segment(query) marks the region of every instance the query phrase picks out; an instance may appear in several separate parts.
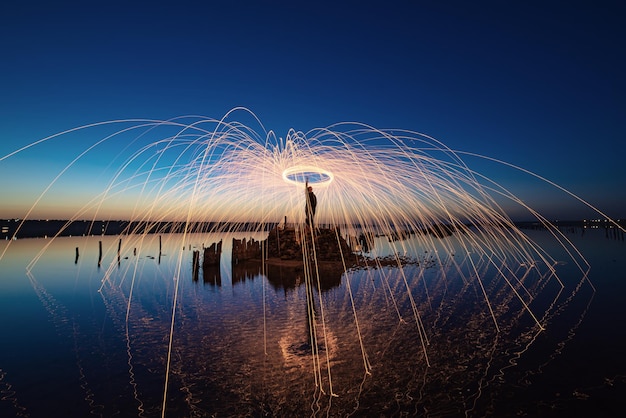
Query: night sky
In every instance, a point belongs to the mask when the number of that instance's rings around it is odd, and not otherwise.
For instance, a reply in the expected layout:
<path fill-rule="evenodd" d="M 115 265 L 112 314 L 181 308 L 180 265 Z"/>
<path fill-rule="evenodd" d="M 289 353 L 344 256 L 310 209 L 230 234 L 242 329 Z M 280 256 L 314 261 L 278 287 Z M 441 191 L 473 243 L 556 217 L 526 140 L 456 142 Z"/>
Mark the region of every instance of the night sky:
<path fill-rule="evenodd" d="M 266 128 L 284 137 L 290 127 L 302 131 L 346 121 L 361 122 L 380 128 L 408 129 L 428 134 L 456 150 L 483 155 L 519 166 L 562 186 L 615 219 L 626 216 L 626 144 L 626 3 L 617 1 L 593 2 L 340 1 L 290 2 L 192 2 L 166 2 L 12 1 L 0 5 L 0 158 L 25 145 L 66 129 L 101 121 L 132 118 L 167 119 L 183 115 L 202 115 L 218 119 L 234 107 L 243 106 L 255 113 Z M 51 146 L 31 149 L 0 161 L 1 217 L 21 217 L 59 170 L 57 162 L 69 147 L 60 141 Z M 600 216 L 568 195 L 531 177 L 483 159 L 463 155 L 470 167 L 498 181 L 550 219 L 574 219 Z M 76 206 L 60 206 L 50 217 L 71 217 Z"/>

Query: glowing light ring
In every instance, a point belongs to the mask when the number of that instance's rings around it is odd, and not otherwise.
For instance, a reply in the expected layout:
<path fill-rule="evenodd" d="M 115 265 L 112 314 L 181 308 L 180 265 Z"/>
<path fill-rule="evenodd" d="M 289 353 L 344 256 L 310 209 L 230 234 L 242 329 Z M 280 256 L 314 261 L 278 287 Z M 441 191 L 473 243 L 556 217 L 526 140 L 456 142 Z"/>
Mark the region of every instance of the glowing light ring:
<path fill-rule="evenodd" d="M 288 183 L 295 185 L 303 185 L 306 181 L 319 187 L 324 187 L 330 185 L 334 178 L 333 173 L 315 166 L 299 165 L 285 169 L 282 174 L 283 180 Z"/>

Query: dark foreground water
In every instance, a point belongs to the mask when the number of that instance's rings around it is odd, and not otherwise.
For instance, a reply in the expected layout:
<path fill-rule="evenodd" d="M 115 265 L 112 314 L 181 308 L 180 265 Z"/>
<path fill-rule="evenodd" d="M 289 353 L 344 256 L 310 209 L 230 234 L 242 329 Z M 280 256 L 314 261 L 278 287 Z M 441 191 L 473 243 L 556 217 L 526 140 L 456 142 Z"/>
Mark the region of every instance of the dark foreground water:
<path fill-rule="evenodd" d="M 591 264 L 588 283 L 562 248 L 553 246 L 547 231 L 526 232 L 559 262 L 554 266 L 565 286 L 552 279 L 527 277 L 523 285 L 533 297 L 530 307 L 547 329 L 541 333 L 512 290 L 487 267 L 480 267 L 481 283 L 469 272 L 459 271 L 461 253 L 438 254 L 437 260 L 425 249 L 420 265 L 327 273 L 310 278 L 302 269 L 244 264 L 231 266 L 229 236 L 164 236 L 160 254 L 158 237 L 123 237 L 119 259 L 117 253 L 119 237 L 70 237 L 53 240 L 27 239 L 12 241 L 0 264 L 0 416 L 60 417 L 77 416 L 133 417 L 172 416 L 616 416 L 625 411 L 626 383 L 626 243 L 599 230 L 571 229 L 566 234 Z M 221 238 L 225 243 L 221 268 L 192 271 L 192 252 Z M 104 255 L 98 267 L 99 241 L 103 241 Z M 490 315 L 485 293 L 495 314 Z M 2 252 L 10 242 L 1 242 Z"/>

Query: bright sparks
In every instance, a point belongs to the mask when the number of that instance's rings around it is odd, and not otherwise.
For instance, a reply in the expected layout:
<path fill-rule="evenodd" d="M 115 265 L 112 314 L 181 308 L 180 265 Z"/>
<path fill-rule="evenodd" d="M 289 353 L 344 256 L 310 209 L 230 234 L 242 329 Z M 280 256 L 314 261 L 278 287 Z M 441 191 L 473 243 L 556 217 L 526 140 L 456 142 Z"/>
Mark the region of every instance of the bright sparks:
<path fill-rule="evenodd" d="M 98 147 L 111 143 L 130 144 L 112 155 L 108 182 L 97 195 L 76 208 L 72 219 L 106 219 L 107 210 L 124 206 L 129 221 L 182 223 L 186 231 L 201 233 L 243 231 L 257 234 L 285 221 L 294 228 L 304 230 L 305 183 L 312 186 L 318 200 L 315 223 L 356 245 L 355 236 L 364 236 L 370 249 L 353 246 L 372 258 L 373 274 L 387 287 L 396 311 L 400 291 L 407 297 L 423 350 L 423 363 L 429 366 L 429 347 L 437 335 L 435 324 L 424 321 L 423 314 L 436 300 L 427 292 L 455 277 L 482 300 L 481 312 L 497 335 L 515 328 L 522 317 L 527 319 L 526 327 L 539 334 L 581 287 L 586 281 L 588 266 L 583 256 L 553 225 L 509 191 L 471 169 L 456 152 L 426 135 L 404 130 L 382 130 L 358 123 L 344 123 L 305 132 L 290 130 L 284 139 L 266 131 L 252 113 L 239 109 L 221 119 L 183 118 L 166 121 L 140 120 L 115 121 L 78 128 L 38 141 L 31 146 L 93 129 L 114 129 L 83 150 L 67 150 L 76 154 L 66 168 L 59 173 L 41 195 L 37 196 L 25 219 L 47 200 L 52 187 L 98 152 Z M 515 226 L 501 207 L 502 201 L 518 205 L 553 235 L 580 273 L 577 277 L 559 278 L 556 260 Z M 371 373 L 366 341 L 361 341 L 359 310 L 352 301 L 351 309 L 363 356 L 365 373 Z M 442 274 L 432 283 L 423 279 L 427 266 L 439 266 Z M 460 306 L 464 293 L 460 292 L 448 302 L 445 291 L 438 306 Z M 391 255 L 394 278 L 387 274 L 376 257 Z M 252 118 L 257 129 L 229 119 L 237 112 Z M 174 292 L 168 359 L 168 373 L 173 340 L 176 296 Z M 325 385 L 320 359 L 315 360 L 316 384 Z M 306 286 L 315 286 L 318 272 L 306 270 Z M 181 253 L 175 278 L 179 278 L 186 263 Z M 328 394 L 334 394 L 328 365 Z M 404 262 L 408 257 L 418 261 L 407 268 Z M 323 303 L 320 297 L 321 324 L 324 328 Z M 141 274 L 141 266 L 136 265 L 133 280 Z M 4 160 L 31 147 L 26 147 L 0 159 Z M 168 388 L 166 379 L 163 406 L 164 414 Z M 349 255 L 345 254 L 344 267 L 350 267 Z M 352 299 L 349 278 L 345 283 Z M 314 251 L 306 257 L 314 259 Z"/>

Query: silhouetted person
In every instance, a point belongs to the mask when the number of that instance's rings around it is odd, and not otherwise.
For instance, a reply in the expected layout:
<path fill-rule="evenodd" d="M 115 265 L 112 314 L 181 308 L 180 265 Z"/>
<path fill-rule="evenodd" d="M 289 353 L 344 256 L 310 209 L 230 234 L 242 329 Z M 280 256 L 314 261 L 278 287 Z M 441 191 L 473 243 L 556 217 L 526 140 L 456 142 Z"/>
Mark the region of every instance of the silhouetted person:
<path fill-rule="evenodd" d="M 306 203 L 305 207 L 306 221 L 306 225 L 313 229 L 314 223 L 314 217 L 316 212 L 317 200 L 316 196 L 313 192 L 312 186 L 308 186 L 306 193 Z"/>

